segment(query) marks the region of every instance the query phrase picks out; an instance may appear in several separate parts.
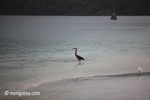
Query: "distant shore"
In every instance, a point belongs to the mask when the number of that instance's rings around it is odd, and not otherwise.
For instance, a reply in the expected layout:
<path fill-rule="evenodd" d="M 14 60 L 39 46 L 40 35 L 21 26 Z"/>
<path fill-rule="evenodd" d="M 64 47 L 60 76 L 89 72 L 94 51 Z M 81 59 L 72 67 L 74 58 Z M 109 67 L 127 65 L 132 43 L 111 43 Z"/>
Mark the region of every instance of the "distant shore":
<path fill-rule="evenodd" d="M 96 16 L 103 15 L 112 15 L 112 11 L 114 6 L 115 6 L 117 15 L 150 15 L 150 13 L 149 9 L 150 9 L 148 0 L 135 0 L 137 1 L 129 0 L 124 0 L 126 1 L 118 0 L 62 0 L 31 0 L 33 1 L 22 0 L 21 2 L 17 0 L 12 0 L 14 1 L 8 0 L 1 0 L 0 5 L 0 15 L 40 15 L 67 15 L 74 16 L 72 15 L 80 16 L 78 15 L 86 16 L 91 15 Z"/>

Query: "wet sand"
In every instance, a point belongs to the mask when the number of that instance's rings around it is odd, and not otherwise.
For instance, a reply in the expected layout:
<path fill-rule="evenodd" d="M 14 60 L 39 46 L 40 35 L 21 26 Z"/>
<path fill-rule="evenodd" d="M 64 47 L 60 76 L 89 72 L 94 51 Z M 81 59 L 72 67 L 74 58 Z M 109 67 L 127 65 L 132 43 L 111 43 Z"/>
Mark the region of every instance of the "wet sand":
<path fill-rule="evenodd" d="M 36 96 L 20 96 L 22 97 L 16 96 L 5 96 L 1 99 L 10 100 L 149 100 L 150 98 L 150 86 L 149 88 L 150 80 L 150 74 L 148 71 L 147 73 L 143 73 L 142 77 L 137 74 L 139 73 L 124 74 L 116 75 L 102 76 L 98 76 L 83 78 L 77 78 L 64 80 L 53 82 L 42 84 L 36 87 L 33 87 L 27 90 L 23 90 L 26 91 L 34 92 L 39 91 L 40 93 L 40 95 Z"/>

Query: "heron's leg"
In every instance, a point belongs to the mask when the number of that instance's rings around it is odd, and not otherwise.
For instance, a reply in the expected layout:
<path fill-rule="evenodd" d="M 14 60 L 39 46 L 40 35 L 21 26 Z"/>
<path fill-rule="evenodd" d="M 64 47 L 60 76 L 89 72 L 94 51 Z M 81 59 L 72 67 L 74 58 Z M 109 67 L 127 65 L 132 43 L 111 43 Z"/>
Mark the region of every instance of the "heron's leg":
<path fill-rule="evenodd" d="M 79 64 L 81 64 L 81 60 L 79 60 Z"/>
<path fill-rule="evenodd" d="M 142 72 L 140 70 L 139 73 L 138 73 L 140 77 L 142 74 Z"/>

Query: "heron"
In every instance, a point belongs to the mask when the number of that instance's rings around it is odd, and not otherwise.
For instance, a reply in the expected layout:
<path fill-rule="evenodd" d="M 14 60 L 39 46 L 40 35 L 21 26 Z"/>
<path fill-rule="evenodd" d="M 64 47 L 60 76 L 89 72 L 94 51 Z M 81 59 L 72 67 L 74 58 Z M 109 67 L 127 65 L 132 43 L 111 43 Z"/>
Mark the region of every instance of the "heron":
<path fill-rule="evenodd" d="M 77 48 L 72 48 L 75 49 L 75 55 L 79 62 L 79 64 L 81 60 L 85 60 L 85 59 L 77 54 Z"/>

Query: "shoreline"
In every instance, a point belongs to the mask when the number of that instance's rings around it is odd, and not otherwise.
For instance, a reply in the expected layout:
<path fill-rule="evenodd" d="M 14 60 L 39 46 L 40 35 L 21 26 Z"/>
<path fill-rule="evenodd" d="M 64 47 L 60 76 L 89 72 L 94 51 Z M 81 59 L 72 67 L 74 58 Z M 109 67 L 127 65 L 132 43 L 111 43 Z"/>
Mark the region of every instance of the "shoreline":
<path fill-rule="evenodd" d="M 150 73 L 150 72 L 144 72 L 140 78 L 138 75 L 138 73 L 124 74 L 117 75 L 99 76 L 89 77 L 85 78 L 85 77 L 70 79 L 60 80 L 58 81 L 45 83 L 35 87 L 32 87 L 29 89 L 23 91 L 34 92 L 40 92 L 40 95 L 38 96 L 20 96 L 22 97 L 16 96 L 3 96 L 2 100 L 3 99 L 8 100 L 31 100 L 29 99 L 36 100 L 78 100 L 84 100 L 86 97 L 86 100 L 99 100 L 97 99 L 109 100 L 107 99 L 111 97 L 115 98 L 111 100 L 117 100 L 129 98 L 128 100 L 140 100 L 141 97 L 144 100 L 148 100 L 150 97 L 147 93 L 150 89 L 148 86 L 147 86 L 150 81 L 149 79 Z M 142 93 L 144 93 L 142 94 L 136 95 L 138 93 Z M 132 93 L 134 90 L 136 93 Z M 139 96 L 143 96 L 144 95 L 144 98 Z M 111 93 L 113 95 L 108 95 Z M 133 96 L 131 95 L 130 94 L 130 93 L 134 95 Z M 134 99 L 135 97 L 139 99 Z M 146 91 L 146 94 L 144 94 L 145 93 Z"/>

